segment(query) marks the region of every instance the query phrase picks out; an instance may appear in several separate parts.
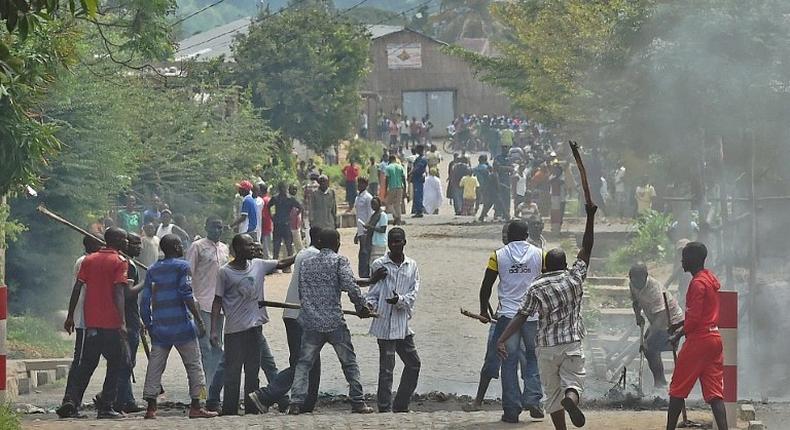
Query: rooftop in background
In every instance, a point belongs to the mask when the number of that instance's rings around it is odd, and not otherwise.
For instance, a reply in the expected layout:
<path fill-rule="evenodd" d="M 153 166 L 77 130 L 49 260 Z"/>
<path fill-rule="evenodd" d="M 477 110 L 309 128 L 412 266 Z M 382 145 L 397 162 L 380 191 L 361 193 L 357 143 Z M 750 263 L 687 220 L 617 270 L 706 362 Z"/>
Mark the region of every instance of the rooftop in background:
<path fill-rule="evenodd" d="M 191 36 L 179 42 L 179 47 L 174 57 L 176 62 L 195 58 L 205 61 L 224 55 L 227 60 L 232 60 L 231 46 L 236 35 L 241 34 L 246 34 L 252 19 L 251 17 L 246 17 L 201 33 Z M 465 38 L 455 42 L 460 46 L 476 53 L 489 56 L 494 54 L 488 39 L 475 39 Z M 402 26 L 386 25 L 366 25 L 367 29 L 371 34 L 371 39 L 376 39 L 405 30 L 423 34 L 419 32 Z M 422 35 L 441 43 L 446 43 L 424 34 Z"/>

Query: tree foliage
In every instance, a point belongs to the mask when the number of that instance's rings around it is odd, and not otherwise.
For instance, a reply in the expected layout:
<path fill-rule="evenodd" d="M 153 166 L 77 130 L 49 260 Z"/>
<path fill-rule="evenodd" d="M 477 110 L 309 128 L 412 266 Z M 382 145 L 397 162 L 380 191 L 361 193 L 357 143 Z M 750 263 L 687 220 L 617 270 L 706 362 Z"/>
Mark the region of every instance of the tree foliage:
<path fill-rule="evenodd" d="M 263 116 L 287 137 L 298 139 L 313 149 L 322 150 L 332 146 L 347 135 L 356 119 L 360 102 L 358 91 L 366 72 L 370 40 L 365 28 L 320 7 L 312 8 L 301 7 L 281 14 L 263 15 L 251 26 L 248 34 L 239 37 L 233 48 L 237 82 L 251 90 L 253 103 L 262 110 Z"/>

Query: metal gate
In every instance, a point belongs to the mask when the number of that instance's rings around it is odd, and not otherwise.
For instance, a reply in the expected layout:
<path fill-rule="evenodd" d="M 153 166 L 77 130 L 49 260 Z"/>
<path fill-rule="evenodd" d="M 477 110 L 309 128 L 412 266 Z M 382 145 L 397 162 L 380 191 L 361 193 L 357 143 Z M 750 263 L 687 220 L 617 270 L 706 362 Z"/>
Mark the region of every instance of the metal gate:
<path fill-rule="evenodd" d="M 427 113 L 434 127 L 431 132 L 432 137 L 441 137 L 447 134 L 446 127 L 455 119 L 455 91 L 405 91 L 402 93 L 403 103 L 403 113 L 410 119 L 414 117 L 421 120 Z"/>

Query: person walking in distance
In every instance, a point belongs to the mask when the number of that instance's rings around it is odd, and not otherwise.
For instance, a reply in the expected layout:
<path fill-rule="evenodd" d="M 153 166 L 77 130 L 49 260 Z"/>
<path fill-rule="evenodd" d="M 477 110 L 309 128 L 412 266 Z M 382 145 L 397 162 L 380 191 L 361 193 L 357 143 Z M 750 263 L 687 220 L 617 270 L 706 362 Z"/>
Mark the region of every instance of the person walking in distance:
<path fill-rule="evenodd" d="M 251 194 L 253 186 L 251 182 L 246 180 L 243 180 L 237 184 L 238 193 L 242 198 L 238 218 L 230 225 L 231 229 L 237 229 L 239 233 L 245 233 L 254 234 L 261 214 L 258 212 L 254 197 Z"/>
<path fill-rule="evenodd" d="M 579 407 L 585 373 L 582 341 L 586 333 L 581 314 L 583 295 L 583 286 L 594 242 L 594 219 L 597 207 L 593 205 L 585 205 L 587 217 L 581 248 L 572 267 L 568 269 L 564 250 L 556 248 L 546 252 L 544 273 L 537 277 L 528 291 L 518 314 L 514 317 L 497 342 L 498 353 L 505 360 L 509 354 L 507 342 L 511 336 L 519 332 L 523 324 L 533 315 L 538 314 L 537 345 L 538 368 L 546 397 L 546 406 L 556 430 L 566 430 L 566 411 L 575 427 L 583 427 L 587 420 Z"/>
<path fill-rule="evenodd" d="M 690 242 L 682 250 L 682 264 L 683 270 L 693 275 L 686 297 L 686 312 L 684 321 L 673 326 L 674 332 L 670 337 L 670 342 L 676 345 L 681 337 L 686 336 L 686 341 L 679 352 L 669 389 L 670 402 L 668 411 L 667 430 L 675 429 L 685 401 L 698 379 L 701 383 L 704 400 L 709 403 L 718 429 L 725 430 L 729 429 L 723 400 L 724 386 L 723 344 L 717 324 L 719 319 L 719 291 L 721 286 L 715 275 L 705 267 L 707 252 L 706 246 L 699 242 Z"/>
<path fill-rule="evenodd" d="M 279 258 L 281 246 L 285 245 L 288 257 L 294 255 L 293 248 L 293 237 L 290 224 L 291 210 L 295 208 L 300 211 L 302 206 L 296 199 L 288 194 L 288 188 L 286 183 L 280 183 L 278 186 L 278 194 L 269 201 L 267 211 L 272 220 L 274 225 L 273 240 L 273 255 L 275 259 Z"/>
<path fill-rule="evenodd" d="M 644 327 L 645 321 L 644 313 L 650 323 L 645 335 L 644 348 L 644 353 L 654 380 L 655 388 L 666 388 L 667 384 L 660 352 L 672 350 L 667 329 L 670 324 L 674 326 L 683 321 L 683 312 L 676 300 L 670 293 L 664 290 L 659 282 L 652 277 L 648 275 L 648 270 L 645 264 L 640 262 L 633 265 L 629 272 L 629 286 L 633 308 L 636 318 L 637 326 Z M 670 309 L 669 313 L 671 320 L 667 321 L 667 313 L 663 295 L 666 294 Z"/>
<path fill-rule="evenodd" d="M 264 276 L 289 266 L 293 263 L 294 257 L 279 261 L 253 258 L 256 244 L 250 234 L 236 234 L 231 243 L 235 258 L 220 268 L 212 308 L 211 343 L 215 348 L 219 348 L 219 326 L 220 310 L 225 314 L 224 338 L 225 342 L 224 397 L 222 404 L 222 415 L 238 415 L 241 372 L 244 367 L 244 376 L 245 412 L 249 414 L 259 413 L 258 407 L 245 396 L 259 388 L 258 376 L 263 338 L 262 327 L 269 319 L 265 307 L 260 308 L 258 303 L 264 300 Z"/>
<path fill-rule="evenodd" d="M 294 251 L 296 253 L 300 252 L 304 247 L 303 238 L 303 224 L 304 208 L 302 204 L 298 207 L 293 207 L 290 212 L 289 221 L 291 232 L 293 237 Z M 298 192 L 296 184 L 290 184 L 288 191 L 290 196 L 298 201 L 297 196 Z"/>
<path fill-rule="evenodd" d="M 345 180 L 346 198 L 346 202 L 348 206 L 348 210 L 350 211 L 354 204 L 357 194 L 357 179 L 360 175 L 360 169 L 355 164 L 353 160 L 349 159 L 348 163 L 342 170 Z"/>
<path fill-rule="evenodd" d="M 85 330 L 81 358 L 74 372 L 74 384 L 67 388 L 64 401 L 59 410 L 59 416 L 74 416 L 81 400 L 101 357 L 106 359 L 107 365 L 104 383 L 97 407 L 97 419 L 118 418 L 122 416 L 110 407 L 117 394 L 119 375 L 128 357 L 128 347 L 126 343 L 126 330 L 124 296 L 127 285 L 128 262 L 119 252 L 127 248 L 127 233 L 122 229 L 110 226 L 105 233 L 105 240 L 108 245 L 83 259 L 72 293 L 64 329 L 70 334 L 75 329 L 74 316 L 81 290 L 85 288 L 83 313 L 85 321 Z"/>
<path fill-rule="evenodd" d="M 401 214 L 402 204 L 404 196 L 406 184 L 406 176 L 405 171 L 395 155 L 390 155 L 388 164 L 385 170 L 387 197 L 387 207 L 393 214 L 395 225 L 402 225 Z"/>
<path fill-rule="evenodd" d="M 339 227 L 339 221 L 337 215 L 337 204 L 334 191 L 329 188 L 329 179 L 325 174 L 318 177 L 318 190 L 311 195 L 310 202 L 309 218 L 311 227 L 316 226 L 325 229 L 335 229 Z"/>
<path fill-rule="evenodd" d="M 493 253 L 489 259 L 480 291 L 480 315 L 487 319 L 491 319 L 489 312 L 489 302 L 494 283 L 499 278 L 497 294 L 499 299 L 496 315 L 495 341 L 505 342 L 507 354 L 501 365 L 502 377 L 502 403 L 503 411 L 502 422 L 517 423 L 522 409 L 528 409 L 532 418 L 543 418 L 544 414 L 541 407 L 542 392 L 537 360 L 535 352 L 535 340 L 537 328 L 537 314 L 531 314 L 518 328 L 517 335 L 503 341 L 501 337 L 510 323 L 517 317 L 521 304 L 531 288 L 531 284 L 540 273 L 542 264 L 542 250 L 528 242 L 528 226 L 523 221 L 517 220 L 509 223 L 507 229 L 507 244 Z M 526 347 L 526 362 L 523 392 L 519 386 L 518 377 L 519 355 L 522 342 Z"/>
<path fill-rule="evenodd" d="M 375 157 L 370 157 L 369 162 L 367 169 L 368 189 L 369 193 L 373 196 L 378 196 L 379 192 L 379 181 L 380 171 L 378 163 L 376 161 Z"/>
<path fill-rule="evenodd" d="M 218 416 L 216 412 L 210 412 L 203 408 L 200 401 L 206 390 L 205 377 L 202 366 L 198 337 L 205 337 L 205 328 L 199 309 L 192 292 L 190 264 L 183 259 L 183 248 L 180 239 L 175 235 L 170 234 L 162 238 L 160 245 L 165 256 L 148 270 L 143 288 L 141 306 L 143 323 L 151 336 L 152 346 L 146 374 L 143 395 L 148 404 L 145 419 L 156 419 L 157 401 L 161 388 L 161 381 L 171 349 L 175 347 L 181 358 L 187 373 L 191 402 L 188 417 L 193 418 L 210 418 Z"/>
<path fill-rule="evenodd" d="M 388 217 L 386 213 L 382 210 L 380 198 L 374 197 L 370 201 L 372 212 L 367 223 L 364 227 L 365 231 L 365 236 L 364 240 L 369 243 L 370 249 L 370 255 L 369 262 L 371 263 L 386 254 Z"/>
<path fill-rule="evenodd" d="M 74 322 L 75 340 L 75 344 L 73 358 L 67 378 L 65 392 L 68 393 L 73 390 L 75 382 L 76 369 L 81 361 L 81 357 L 85 338 L 85 324 L 83 314 L 83 309 L 85 294 L 85 289 L 81 288 L 79 294 L 73 317 Z M 65 394 L 62 403 L 57 409 L 56 412 L 60 418 L 81 418 L 85 416 L 80 414 L 78 409 L 82 403 L 82 398 L 69 399 Z M 77 283 L 80 267 L 86 256 L 96 252 L 100 249 L 102 245 L 96 238 L 89 236 L 84 236 L 83 240 L 84 254 L 75 261 L 73 273 L 73 280 Z"/>
<path fill-rule="evenodd" d="M 373 262 L 371 266 L 371 271 L 386 273 L 386 277 L 372 285 L 366 297 L 368 307 L 380 316 L 372 320 L 369 333 L 377 339 L 379 350 L 379 370 L 377 400 L 379 412 L 408 412 L 410 399 L 416 389 L 421 363 L 415 347 L 413 330 L 409 327 L 408 322 L 413 316 L 415 303 L 420 284 L 420 277 L 418 267 L 415 261 L 404 254 L 404 248 L 406 244 L 406 235 L 403 229 L 396 227 L 389 231 L 388 236 L 389 253 Z M 396 353 L 405 364 L 395 399 L 391 403 L 393 375 Z"/>
<path fill-rule="evenodd" d="M 323 229 L 319 240 L 321 248 L 320 252 L 300 267 L 298 291 L 302 307 L 298 317 L 298 321 L 303 330 L 300 356 L 295 370 L 289 414 L 294 415 L 300 414 L 305 403 L 308 386 L 308 376 L 320 351 L 326 343 L 330 343 L 334 348 L 342 367 L 345 378 L 349 385 L 349 395 L 354 413 L 370 413 L 374 411 L 365 404 L 359 369 L 351 340 L 351 336 L 343 316 L 340 298 L 343 291 L 347 292 L 361 318 L 369 316 L 369 310 L 357 284 L 348 259 L 338 254 L 340 243 L 339 233 L 334 229 Z M 370 281 L 377 282 L 378 278 Z"/>
<path fill-rule="evenodd" d="M 213 324 L 211 313 L 219 269 L 229 261 L 230 255 L 228 246 L 219 240 L 225 227 L 223 221 L 217 217 L 208 217 L 205 223 L 206 237 L 193 242 L 186 254 L 186 259 L 189 264 L 192 275 L 192 288 L 194 297 L 198 304 L 202 321 L 208 324 L 207 330 L 210 334 Z M 221 337 L 216 348 L 212 345 L 208 336 L 200 336 L 199 343 L 203 371 L 209 388 L 206 406 L 209 410 L 214 411 L 218 410 L 223 381 L 223 372 L 220 366 L 223 355 Z M 223 333 L 224 321 L 222 314 L 217 321 L 219 333 Z"/>
<path fill-rule="evenodd" d="M 368 186 L 368 182 L 366 178 L 360 177 L 357 182 L 357 188 L 359 192 L 354 203 L 355 214 L 357 219 L 357 231 L 354 238 L 354 243 L 359 245 L 358 260 L 358 275 L 366 279 L 370 273 L 369 269 L 370 263 L 371 244 L 365 240 L 366 234 L 365 226 L 370 219 L 373 212 L 371 204 L 373 197 L 367 190 Z"/>
<path fill-rule="evenodd" d="M 424 204 L 424 190 L 425 178 L 427 174 L 428 160 L 423 156 L 424 149 L 424 145 L 416 145 L 414 148 L 414 152 L 417 156 L 413 163 L 412 167 L 409 173 L 409 179 L 413 187 L 412 214 L 414 218 L 422 218 L 425 211 Z"/>

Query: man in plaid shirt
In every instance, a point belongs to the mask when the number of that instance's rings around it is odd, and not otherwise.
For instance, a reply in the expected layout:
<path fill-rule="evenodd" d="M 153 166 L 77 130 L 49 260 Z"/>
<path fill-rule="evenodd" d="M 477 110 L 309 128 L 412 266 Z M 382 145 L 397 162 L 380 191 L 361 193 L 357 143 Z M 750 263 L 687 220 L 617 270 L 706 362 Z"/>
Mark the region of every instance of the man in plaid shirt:
<path fill-rule="evenodd" d="M 529 316 L 537 312 L 539 316 L 537 336 L 537 351 L 539 371 L 546 396 L 546 406 L 556 430 L 566 430 L 565 414 L 566 410 L 575 427 L 582 427 L 587 419 L 578 407 L 585 374 L 582 341 L 585 335 L 581 312 L 583 290 L 582 284 L 586 276 L 594 239 L 594 216 L 597 210 L 596 205 L 586 205 L 586 225 L 581 248 L 573 265 L 568 270 L 564 250 L 552 249 L 546 254 L 543 274 L 535 279 L 526 296 L 520 312 L 515 316 L 497 342 L 498 353 L 503 358 L 507 356 L 506 340 L 518 332 Z"/>

